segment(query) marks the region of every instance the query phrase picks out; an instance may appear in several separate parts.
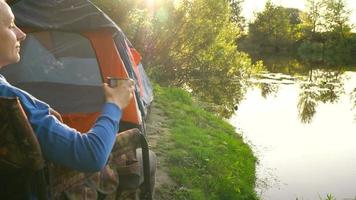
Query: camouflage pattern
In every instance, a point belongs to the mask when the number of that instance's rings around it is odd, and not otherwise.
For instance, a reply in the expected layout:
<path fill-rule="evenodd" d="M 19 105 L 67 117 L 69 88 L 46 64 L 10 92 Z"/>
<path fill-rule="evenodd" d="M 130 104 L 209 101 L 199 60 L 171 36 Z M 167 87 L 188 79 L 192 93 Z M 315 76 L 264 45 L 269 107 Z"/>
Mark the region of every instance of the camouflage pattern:
<path fill-rule="evenodd" d="M 110 164 L 117 167 L 118 174 L 120 175 L 135 174 L 139 176 L 140 174 L 140 168 L 136 155 L 136 149 L 140 147 L 140 133 L 138 129 L 131 129 L 121 133 L 117 136 L 115 144 L 112 153 L 111 157 Z"/>
<path fill-rule="evenodd" d="M 84 173 L 66 168 L 62 166 L 47 163 L 46 167 L 41 151 L 40 146 L 34 133 L 22 108 L 18 98 L 8 98 L 0 97 L 0 171 L 13 170 L 25 171 L 27 175 L 40 170 L 45 170 L 47 177 L 47 189 L 50 193 L 51 199 L 67 199 L 74 200 L 79 199 L 90 200 L 94 200 L 104 195 L 106 200 L 114 200 L 139 199 L 139 184 L 127 188 L 119 185 L 119 177 L 140 177 L 140 168 L 136 153 L 136 149 L 140 147 L 142 140 L 140 131 L 137 129 L 126 130 L 118 135 L 107 165 L 100 172 L 94 173 Z"/>
<path fill-rule="evenodd" d="M 0 170 L 15 169 L 22 169 L 32 171 L 36 171 L 44 167 L 44 161 L 39 144 L 35 135 L 28 121 L 25 113 L 20 104 L 18 98 L 10 98 L 0 97 Z"/>
<path fill-rule="evenodd" d="M 105 200 L 120 200 L 139 199 L 138 195 L 139 191 L 139 185 L 132 189 L 119 190 L 119 175 L 133 175 L 140 176 L 140 169 L 136 154 L 136 149 L 140 147 L 140 133 L 138 129 L 133 129 L 123 132 L 118 135 L 111 155 L 110 156 L 108 163 L 100 172 L 88 174 L 78 172 L 56 165 L 49 165 L 50 188 L 53 199 L 68 199 L 72 200 L 79 199 L 91 200 L 98 199 L 99 193 L 105 196 Z"/>

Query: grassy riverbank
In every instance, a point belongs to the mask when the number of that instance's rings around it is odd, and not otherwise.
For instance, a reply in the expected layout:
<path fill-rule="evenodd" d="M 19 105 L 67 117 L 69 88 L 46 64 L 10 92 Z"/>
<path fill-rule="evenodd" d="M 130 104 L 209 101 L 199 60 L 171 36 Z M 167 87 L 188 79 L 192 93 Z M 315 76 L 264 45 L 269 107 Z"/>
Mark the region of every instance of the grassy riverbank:
<path fill-rule="evenodd" d="M 177 184 L 176 188 L 170 192 L 173 199 L 201 200 L 208 200 L 212 199 L 221 200 L 249 200 L 258 199 L 254 190 L 255 182 L 255 170 L 256 160 L 249 146 L 243 142 L 241 137 L 237 134 L 232 126 L 223 120 L 205 111 L 199 106 L 199 102 L 193 100 L 190 94 L 180 89 L 170 88 L 155 87 L 156 106 L 163 110 L 168 118 L 167 128 L 169 129 L 168 140 L 157 145 L 165 155 L 167 168 L 169 174 Z"/>

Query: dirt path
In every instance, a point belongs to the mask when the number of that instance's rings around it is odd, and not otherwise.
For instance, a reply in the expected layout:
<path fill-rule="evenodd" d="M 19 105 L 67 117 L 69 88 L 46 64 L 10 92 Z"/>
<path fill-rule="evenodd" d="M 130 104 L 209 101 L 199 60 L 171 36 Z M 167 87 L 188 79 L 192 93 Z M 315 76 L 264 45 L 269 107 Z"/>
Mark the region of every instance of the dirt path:
<path fill-rule="evenodd" d="M 155 200 L 165 200 L 172 199 L 172 194 L 171 192 L 176 186 L 175 182 L 170 178 L 168 174 L 167 161 L 167 157 L 164 150 L 160 144 L 165 144 L 169 143 L 169 130 L 166 126 L 167 122 L 167 118 L 162 110 L 154 103 L 153 103 L 151 107 L 151 112 L 148 119 L 146 123 L 146 129 L 150 148 L 156 153 L 158 161 L 157 162 L 157 166 L 155 191 Z"/>

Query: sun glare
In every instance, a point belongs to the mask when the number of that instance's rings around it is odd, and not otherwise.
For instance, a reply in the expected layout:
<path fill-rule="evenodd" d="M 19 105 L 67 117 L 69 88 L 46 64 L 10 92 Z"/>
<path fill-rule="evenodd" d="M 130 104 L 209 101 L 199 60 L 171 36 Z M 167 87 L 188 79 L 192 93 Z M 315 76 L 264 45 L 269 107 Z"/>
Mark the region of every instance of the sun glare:
<path fill-rule="evenodd" d="M 166 0 L 144 0 L 145 4 L 148 6 L 158 6 L 164 3 L 166 3 L 164 2 L 168 0 Z M 175 6 L 181 3 L 181 0 L 169 0 L 169 1 L 173 2 L 173 3 Z"/>
<path fill-rule="evenodd" d="M 147 5 L 154 5 L 155 1 L 156 0 L 145 0 Z"/>
<path fill-rule="evenodd" d="M 164 0 L 144 0 L 148 8 L 153 8 L 160 5 Z"/>

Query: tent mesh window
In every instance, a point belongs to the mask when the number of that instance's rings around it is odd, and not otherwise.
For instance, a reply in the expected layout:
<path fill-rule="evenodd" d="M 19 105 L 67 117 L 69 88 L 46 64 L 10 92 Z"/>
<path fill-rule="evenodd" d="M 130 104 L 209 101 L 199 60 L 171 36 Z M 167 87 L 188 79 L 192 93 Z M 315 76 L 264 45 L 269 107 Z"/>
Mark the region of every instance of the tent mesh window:
<path fill-rule="evenodd" d="M 31 33 L 27 35 L 27 39 L 23 42 L 21 51 L 21 62 L 5 68 L 1 72 L 8 80 L 12 84 L 27 91 L 39 99 L 44 101 L 63 114 L 70 113 L 88 113 L 100 111 L 102 103 L 104 102 L 104 95 L 102 89 L 102 79 L 98 63 L 93 49 L 89 40 L 79 34 L 54 31 L 50 32 L 41 32 Z"/>

